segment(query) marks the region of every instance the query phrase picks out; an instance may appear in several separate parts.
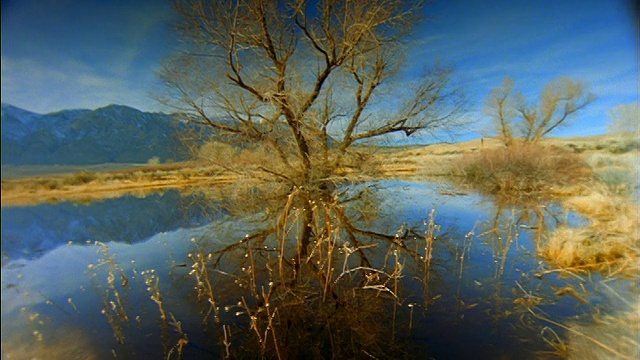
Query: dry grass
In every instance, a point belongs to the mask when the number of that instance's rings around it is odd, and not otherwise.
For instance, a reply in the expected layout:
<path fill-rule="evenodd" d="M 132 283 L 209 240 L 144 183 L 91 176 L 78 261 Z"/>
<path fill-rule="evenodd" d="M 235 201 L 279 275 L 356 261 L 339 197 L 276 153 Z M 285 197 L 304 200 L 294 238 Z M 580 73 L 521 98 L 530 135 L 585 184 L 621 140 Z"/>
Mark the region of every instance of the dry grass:
<path fill-rule="evenodd" d="M 151 192 L 166 189 L 183 189 L 191 187 L 217 185 L 231 183 L 238 180 L 238 175 L 225 173 L 219 168 L 197 164 L 182 163 L 169 165 L 153 166 L 109 172 L 80 172 L 75 174 L 21 179 L 8 179 L 2 181 L 2 206 L 35 205 L 41 203 L 54 203 L 60 201 L 70 201 L 81 202 L 101 200 L 128 195 L 143 196 Z"/>
<path fill-rule="evenodd" d="M 552 233 L 547 241 L 541 248 L 541 255 L 555 265 L 564 268 L 587 269 L 605 271 L 611 273 L 621 273 L 632 276 L 638 273 L 638 260 L 640 253 L 638 231 L 640 224 L 638 219 L 639 207 L 635 205 L 628 199 L 603 192 L 592 191 L 590 194 L 577 196 L 565 200 L 564 205 L 568 210 L 577 212 L 589 219 L 589 224 L 581 228 L 573 228 L 566 226 L 561 226 Z"/>
<path fill-rule="evenodd" d="M 640 151 L 636 150 L 622 154 L 593 153 L 588 155 L 586 161 L 591 165 L 594 170 L 594 177 L 601 183 L 606 186 L 609 191 L 620 196 L 634 196 L 634 193 L 640 185 Z"/>
<path fill-rule="evenodd" d="M 68 175 L 56 175 L 14 179 L 3 179 L 2 184 L 2 206 L 31 205 L 43 202 L 97 200 L 135 192 L 150 191 L 171 188 L 181 188 L 205 185 L 210 181 L 216 183 L 238 180 L 238 174 L 224 167 L 264 165 L 264 152 L 259 149 L 246 150 L 234 149 L 228 145 L 216 143 L 204 146 L 201 150 L 199 162 L 189 162 L 136 167 L 124 170 L 87 172 Z M 354 147 L 354 153 L 348 154 L 339 175 L 354 181 L 391 178 L 414 179 L 441 181 L 442 177 L 450 175 L 452 166 L 459 172 L 461 163 L 481 154 L 494 152 L 499 153 L 504 147 L 497 139 L 485 138 L 454 144 L 442 143 L 423 146 L 389 147 Z M 630 192 L 636 185 L 638 173 L 626 170 L 640 158 L 640 151 L 631 149 L 623 154 L 614 149 L 625 148 L 624 139 L 610 136 L 598 136 L 560 139 L 544 139 L 541 144 L 564 149 L 574 153 L 580 163 L 582 158 L 595 169 L 596 176 L 614 191 L 621 194 Z M 566 186 L 553 188 L 554 195 L 572 195 L 585 190 L 571 189 Z M 210 162 L 212 158 L 217 159 L 218 166 Z M 514 184 L 497 184 L 504 188 Z"/>
<path fill-rule="evenodd" d="M 470 186 L 486 194 L 494 195 L 499 203 L 508 203 L 523 205 L 530 201 L 561 199 L 566 210 L 581 214 L 589 220 L 589 224 L 578 229 L 564 225 L 557 228 L 539 248 L 540 255 L 556 266 L 578 270 L 593 270 L 613 274 L 620 273 L 630 276 L 636 275 L 640 269 L 638 262 L 640 251 L 638 232 L 640 228 L 638 218 L 639 208 L 630 195 L 637 189 L 638 168 L 636 164 L 639 153 L 633 149 L 622 152 L 615 149 L 626 146 L 610 136 L 583 141 L 576 139 L 553 139 L 546 142 L 556 146 L 517 146 L 482 150 L 475 154 L 465 154 L 454 167 L 453 174 Z M 561 148 L 572 149 L 578 147 L 596 150 L 588 152 L 579 151 L 580 155 Z"/>

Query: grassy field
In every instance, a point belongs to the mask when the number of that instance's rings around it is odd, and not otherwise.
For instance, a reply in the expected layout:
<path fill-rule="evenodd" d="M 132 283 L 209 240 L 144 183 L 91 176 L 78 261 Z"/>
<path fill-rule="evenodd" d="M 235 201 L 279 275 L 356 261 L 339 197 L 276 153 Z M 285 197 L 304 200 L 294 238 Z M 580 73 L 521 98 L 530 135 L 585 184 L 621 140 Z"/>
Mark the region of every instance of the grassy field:
<path fill-rule="evenodd" d="M 237 175 L 227 173 L 220 169 L 196 163 L 175 163 L 164 165 L 141 165 L 126 169 L 93 171 L 84 170 L 69 174 L 58 174 L 8 179 L 2 179 L 2 206 L 21 206 L 34 205 L 40 203 L 53 203 L 63 201 L 86 202 L 118 197 L 128 194 L 138 195 L 142 196 L 148 193 L 164 189 L 183 189 L 191 187 L 198 187 L 229 183 L 237 180 Z"/>
<path fill-rule="evenodd" d="M 1 175 L 2 180 L 38 177 L 56 175 L 67 175 L 85 171 L 86 172 L 101 172 L 116 171 L 146 166 L 143 164 L 133 164 L 111 163 L 106 164 L 90 165 L 85 165 L 81 166 L 77 165 L 27 165 L 23 166 L 3 165 L 2 164 Z"/>
<path fill-rule="evenodd" d="M 2 206 L 32 205 L 43 202 L 70 201 L 88 201 L 121 196 L 128 193 L 141 193 L 172 188 L 177 189 L 233 182 L 238 179 L 238 175 L 230 173 L 221 168 L 198 162 L 186 162 L 162 165 L 110 164 L 81 167 L 68 167 L 60 166 L 9 168 L 3 167 L 2 192 Z M 497 139 L 485 138 L 454 144 L 437 144 L 424 146 L 368 148 L 367 153 L 371 154 L 372 166 L 376 168 L 374 178 L 423 179 L 441 181 L 450 176 L 455 165 L 465 157 L 487 150 L 504 148 Z M 640 160 L 637 140 L 607 136 L 545 139 L 543 144 L 562 148 L 577 155 L 593 169 L 594 177 L 613 192 L 622 193 L 637 193 L 637 164 Z M 585 194 L 576 188 L 553 189 L 557 195 Z M 356 169 L 347 169 L 356 178 L 362 178 Z M 594 185 L 586 182 L 582 187 Z"/>

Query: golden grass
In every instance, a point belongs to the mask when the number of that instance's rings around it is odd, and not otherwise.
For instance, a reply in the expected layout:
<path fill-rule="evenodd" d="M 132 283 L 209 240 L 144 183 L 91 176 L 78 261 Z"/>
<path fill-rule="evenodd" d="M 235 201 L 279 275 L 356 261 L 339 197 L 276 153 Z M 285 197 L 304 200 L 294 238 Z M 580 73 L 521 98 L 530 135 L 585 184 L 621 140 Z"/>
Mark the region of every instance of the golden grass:
<path fill-rule="evenodd" d="M 237 178 L 235 174 L 205 162 L 200 161 L 137 167 L 129 169 L 105 172 L 98 172 L 2 180 L 2 206 L 31 205 L 44 202 L 97 200 L 119 196 L 126 194 L 146 192 L 172 188 L 182 189 L 197 186 L 206 186 L 208 181 L 228 183 Z M 500 141 L 490 138 L 484 138 L 453 144 L 443 143 L 424 146 L 392 147 L 357 147 L 359 152 L 369 154 L 372 166 L 377 167 L 376 171 L 362 172 L 361 161 L 356 161 L 357 167 L 341 169 L 350 180 L 375 180 L 393 178 L 441 181 L 442 177 L 450 175 L 452 167 L 457 167 L 467 157 L 488 151 L 499 151 L 504 148 Z M 597 136 L 560 139 L 543 139 L 542 145 L 555 146 L 579 153 L 576 161 L 586 160 L 596 174 L 617 193 L 628 193 L 633 187 L 629 180 L 637 179 L 637 172 L 627 171 L 639 160 L 640 152 L 636 150 L 621 154 L 612 152 L 610 147 L 619 148 L 621 139 L 610 136 Z M 546 189 L 555 196 L 563 196 L 589 193 L 582 184 L 564 185 Z M 230 150 L 222 154 L 239 156 L 246 163 L 253 155 L 249 153 L 241 154 Z M 217 154 L 218 149 L 213 149 L 209 155 Z M 504 183 L 502 187 L 510 187 L 515 185 Z M 542 162 L 547 158 L 538 156 Z"/>
<path fill-rule="evenodd" d="M 540 249 L 541 255 L 553 264 L 562 268 L 588 269 L 602 271 L 610 273 L 621 273 L 631 276 L 636 275 L 640 269 L 638 262 L 640 253 L 638 232 L 640 228 L 638 216 L 640 209 L 638 205 L 632 204 L 630 200 L 602 191 L 592 191 L 591 194 L 575 196 L 565 200 L 564 205 L 567 210 L 574 211 L 586 217 L 590 221 L 587 226 L 580 228 L 573 228 L 566 226 L 561 226 L 551 233 L 549 239 Z"/>
<path fill-rule="evenodd" d="M 232 183 L 238 180 L 238 175 L 223 172 L 218 169 L 207 166 L 195 166 L 191 164 L 174 165 L 168 166 L 152 166 L 141 168 L 101 173 L 81 173 L 66 175 L 20 179 L 2 180 L 2 206 L 35 205 L 41 203 L 53 203 L 61 201 L 86 202 L 120 197 L 125 195 L 144 196 L 152 192 L 167 189 L 180 189 Z"/>

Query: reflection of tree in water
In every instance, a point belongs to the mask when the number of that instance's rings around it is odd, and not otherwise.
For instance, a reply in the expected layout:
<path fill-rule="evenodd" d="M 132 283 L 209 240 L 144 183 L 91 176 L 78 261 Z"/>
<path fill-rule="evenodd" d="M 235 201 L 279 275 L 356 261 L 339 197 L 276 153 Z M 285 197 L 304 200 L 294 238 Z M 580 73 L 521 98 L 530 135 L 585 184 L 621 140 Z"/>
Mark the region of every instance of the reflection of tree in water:
<path fill-rule="evenodd" d="M 198 246 L 198 251 L 190 256 L 193 261 L 191 274 L 197 278 L 198 295 L 202 305 L 204 322 L 227 338 L 229 353 L 236 355 L 259 352 L 265 356 L 289 358 L 305 355 L 315 357 L 337 356 L 342 357 L 373 356 L 377 358 L 408 355 L 409 349 L 403 339 L 407 338 L 413 303 L 409 304 L 403 291 L 405 267 L 424 268 L 431 255 L 425 252 L 425 238 L 416 236 L 407 229 L 400 229 L 397 234 L 387 234 L 369 230 L 366 224 L 376 210 L 375 194 L 365 186 L 310 192 L 296 187 L 286 196 L 279 213 L 272 214 L 276 225 L 250 233 L 243 239 L 216 250 Z M 426 275 L 416 277 L 428 284 L 430 278 Z"/>

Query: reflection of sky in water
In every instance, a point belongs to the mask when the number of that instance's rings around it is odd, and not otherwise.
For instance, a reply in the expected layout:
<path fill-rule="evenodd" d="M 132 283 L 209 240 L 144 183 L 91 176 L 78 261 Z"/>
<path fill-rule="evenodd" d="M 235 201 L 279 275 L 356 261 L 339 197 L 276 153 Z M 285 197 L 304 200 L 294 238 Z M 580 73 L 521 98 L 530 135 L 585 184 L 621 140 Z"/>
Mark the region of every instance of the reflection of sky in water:
<path fill-rule="evenodd" d="M 370 229 L 393 234 L 404 224 L 422 236 L 430 211 L 435 208 L 435 222 L 442 226 L 434 245 L 435 250 L 428 299 L 434 300 L 425 307 L 423 287 L 413 280 L 409 268 L 403 281 L 410 296 L 402 305 L 416 304 L 410 341 L 427 345 L 434 358 L 493 358 L 501 356 L 531 358 L 541 343 L 539 328 L 550 324 L 526 327 L 522 320 L 527 308 L 513 305 L 529 294 L 543 298 L 538 305 L 551 319 L 561 320 L 594 312 L 592 304 L 607 305 L 612 301 L 606 289 L 598 282 L 573 277 L 563 278 L 554 273 L 538 278 L 533 275 L 546 268 L 546 264 L 535 256 L 535 230 L 529 229 L 537 220 L 515 223 L 520 213 L 515 209 L 503 209 L 498 235 L 489 231 L 497 210 L 492 202 L 477 195 L 455 196 L 442 195 L 440 191 L 447 189 L 438 184 L 387 181 L 360 185 L 371 188 L 379 202 L 378 219 L 370 224 Z M 201 316 L 192 299 L 194 280 L 186 275 L 190 269 L 187 254 L 193 251 L 192 238 L 221 242 L 236 241 L 249 231 L 246 223 L 238 221 L 218 221 L 202 227 L 186 229 L 189 225 L 202 223 L 203 218 L 196 214 L 184 215 L 178 195 L 169 192 L 164 195 L 143 199 L 122 199 L 122 204 L 107 202 L 76 208 L 68 204 L 55 209 L 12 209 L 14 218 L 16 213 L 42 219 L 46 213 L 67 216 L 61 223 L 43 222 L 34 237 L 57 231 L 58 245 L 66 242 L 64 229 L 75 229 L 69 234 L 123 233 L 128 235 L 104 237 L 117 242 L 109 242 L 109 250 L 133 287 L 126 294 L 130 307 L 131 321 L 136 330 L 136 339 L 118 348 L 119 352 L 131 353 L 141 358 L 162 356 L 162 349 L 157 338 L 158 327 L 156 306 L 150 301 L 140 271 L 153 268 L 159 277 L 168 309 L 182 321 L 192 343 L 188 358 L 208 358 L 220 351 L 218 340 L 212 341 L 200 329 Z M 95 272 L 98 283 L 90 278 L 89 264 L 98 264 L 100 246 L 64 245 L 30 260 L 11 258 L 2 269 L 2 343 L 33 343 L 33 330 L 49 335 L 61 329 L 66 331 L 79 330 L 90 344 L 85 349 L 99 349 L 100 358 L 112 358 L 113 333 L 104 316 L 100 314 L 107 270 L 103 266 Z M 17 221 L 5 230 L 7 212 L 3 211 L 3 253 L 18 254 L 24 247 L 13 248 L 4 243 L 5 231 L 30 236 L 34 220 Z M 590 304 L 582 303 L 572 296 L 556 296 L 554 292 L 568 284 L 588 290 Z M 550 205 L 549 210 L 561 221 L 577 224 L 584 220 L 565 214 Z M 628 291 L 629 282 L 609 282 L 622 294 Z M 28 318 L 37 312 L 43 323 Z M 556 220 L 550 214 L 546 224 L 554 225 Z"/>
<path fill-rule="evenodd" d="M 5 259 L 25 258 L 30 259 L 36 258 L 53 249 L 69 242 L 82 243 L 89 241 L 136 243 L 160 232 L 173 230 L 182 227 L 192 227 L 200 225 L 213 218 L 213 214 L 208 214 L 200 199 L 194 196 L 181 197 L 178 191 L 170 190 L 161 194 L 157 193 L 141 198 L 129 196 L 86 204 L 65 203 L 55 204 L 47 204 L 29 207 L 18 207 L 2 208 L 2 254 Z"/>

